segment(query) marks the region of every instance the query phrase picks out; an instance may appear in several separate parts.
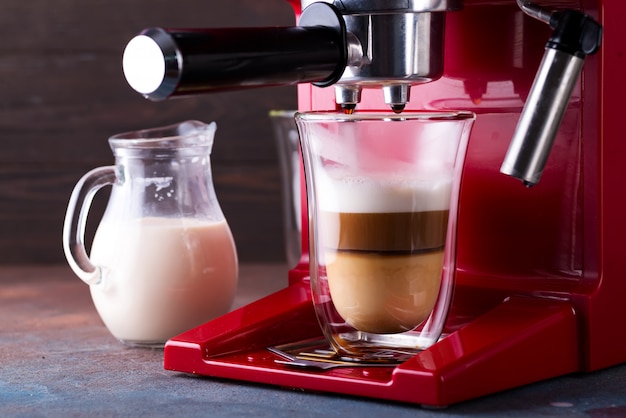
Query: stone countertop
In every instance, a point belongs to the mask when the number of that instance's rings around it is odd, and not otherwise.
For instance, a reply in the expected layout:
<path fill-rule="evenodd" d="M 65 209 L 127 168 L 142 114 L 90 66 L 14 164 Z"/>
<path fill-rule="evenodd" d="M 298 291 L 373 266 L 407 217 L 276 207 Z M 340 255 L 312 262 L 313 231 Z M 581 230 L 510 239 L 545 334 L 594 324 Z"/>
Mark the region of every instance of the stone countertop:
<path fill-rule="evenodd" d="M 66 266 L 23 266 L 19 267 L 0 267 L 0 416 L 13 417 L 64 416 L 139 416 L 284 417 L 404 417 L 519 416 L 626 417 L 626 364 L 593 373 L 566 376 L 439 409 L 426 409 L 418 406 L 329 394 L 312 393 L 244 382 L 204 378 L 163 370 L 163 350 L 125 347 L 112 337 L 101 322 L 92 304 L 87 286 L 81 283 Z M 240 284 L 235 306 L 242 306 L 287 285 L 287 267 L 275 264 L 241 265 Z"/>

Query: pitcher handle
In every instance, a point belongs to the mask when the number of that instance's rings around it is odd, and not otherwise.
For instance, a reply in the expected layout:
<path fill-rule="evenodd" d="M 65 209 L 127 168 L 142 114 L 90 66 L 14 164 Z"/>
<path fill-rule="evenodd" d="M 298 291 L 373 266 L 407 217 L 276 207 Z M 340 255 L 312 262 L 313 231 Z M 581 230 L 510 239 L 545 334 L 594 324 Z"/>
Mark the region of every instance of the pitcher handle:
<path fill-rule="evenodd" d="M 102 277 L 100 268 L 92 263 L 85 248 L 84 239 L 87 216 L 94 196 L 97 191 L 105 186 L 114 184 L 117 178 L 115 166 L 107 166 L 94 169 L 85 174 L 78 182 L 72 192 L 65 217 L 63 231 L 63 247 L 66 259 L 74 273 L 82 280 L 89 285 L 98 284 Z"/>

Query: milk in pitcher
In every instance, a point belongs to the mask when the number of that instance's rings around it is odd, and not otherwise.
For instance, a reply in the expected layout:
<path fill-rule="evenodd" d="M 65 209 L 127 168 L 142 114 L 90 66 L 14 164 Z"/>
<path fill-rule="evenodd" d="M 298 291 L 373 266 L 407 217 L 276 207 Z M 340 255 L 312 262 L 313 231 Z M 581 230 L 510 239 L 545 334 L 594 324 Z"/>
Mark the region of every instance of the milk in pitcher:
<path fill-rule="evenodd" d="M 225 220 L 212 221 L 189 218 L 167 218 L 147 217 L 120 222 L 106 220 L 101 223 L 94 239 L 91 255 L 93 262 L 102 268 L 103 279 L 100 284 L 90 287 L 94 303 L 105 324 L 114 336 L 125 343 L 150 344 L 160 345 L 173 336 L 228 312 L 233 302 L 237 284 L 238 270 L 237 257 L 231 232 Z"/>

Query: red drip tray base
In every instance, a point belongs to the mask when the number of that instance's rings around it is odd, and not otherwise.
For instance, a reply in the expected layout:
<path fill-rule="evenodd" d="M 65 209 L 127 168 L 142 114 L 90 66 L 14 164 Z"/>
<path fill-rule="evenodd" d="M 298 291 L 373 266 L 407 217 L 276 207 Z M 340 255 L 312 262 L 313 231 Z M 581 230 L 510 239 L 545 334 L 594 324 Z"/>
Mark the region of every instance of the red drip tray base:
<path fill-rule="evenodd" d="M 297 368 L 277 363 L 280 357 L 266 348 L 320 336 L 321 332 L 314 311 L 307 283 L 295 283 L 285 289 L 173 338 L 165 346 L 164 367 L 170 370 L 206 376 L 248 381 L 321 392 L 328 392 L 436 406 L 446 405 L 569 373 L 579 370 L 578 336 L 574 310 L 570 302 L 526 297 L 505 298 L 472 318 L 453 311 L 448 322 L 454 324 L 452 332 L 436 344 L 395 367 L 342 367 L 323 371 Z M 454 298 L 459 302 L 469 298 Z"/>

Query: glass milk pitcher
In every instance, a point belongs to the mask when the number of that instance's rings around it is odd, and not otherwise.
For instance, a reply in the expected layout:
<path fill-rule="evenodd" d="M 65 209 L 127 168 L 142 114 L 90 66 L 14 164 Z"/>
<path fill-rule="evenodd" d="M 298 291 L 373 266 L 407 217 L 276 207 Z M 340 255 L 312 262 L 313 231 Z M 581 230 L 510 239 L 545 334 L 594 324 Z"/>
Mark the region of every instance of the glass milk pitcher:
<path fill-rule="evenodd" d="M 75 274 L 89 285 L 96 309 L 110 332 L 123 343 L 142 346 L 162 346 L 169 338 L 229 311 L 233 302 L 237 284 L 238 266 L 235 244 L 230 230 L 216 197 L 212 180 L 210 157 L 216 125 L 193 121 L 187 121 L 174 125 L 116 135 L 108 139 L 116 160 L 116 165 L 97 168 L 85 174 L 75 187 L 67 209 L 63 234 L 63 244 L 66 257 Z M 91 201 L 97 190 L 108 185 L 112 186 L 109 202 L 95 235 L 90 255 L 86 251 L 84 243 L 85 224 Z"/>

